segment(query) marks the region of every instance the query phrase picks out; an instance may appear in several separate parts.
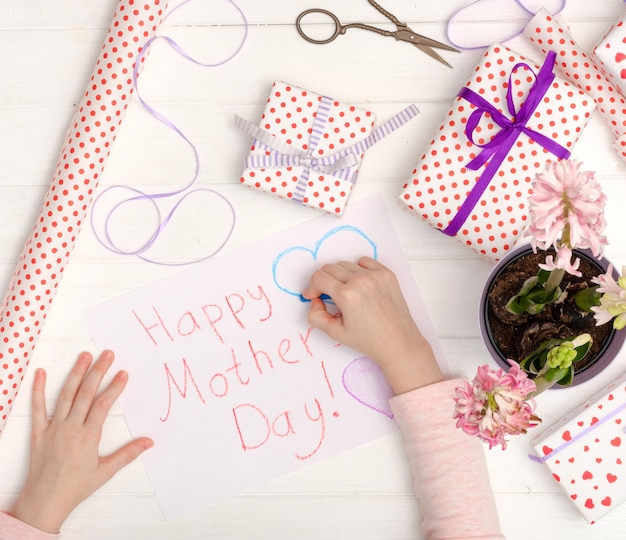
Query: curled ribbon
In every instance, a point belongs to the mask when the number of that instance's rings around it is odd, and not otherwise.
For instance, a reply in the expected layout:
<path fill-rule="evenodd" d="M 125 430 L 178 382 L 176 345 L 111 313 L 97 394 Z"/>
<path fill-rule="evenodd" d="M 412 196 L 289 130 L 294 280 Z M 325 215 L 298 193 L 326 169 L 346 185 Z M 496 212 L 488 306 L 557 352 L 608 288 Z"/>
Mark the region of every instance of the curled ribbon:
<path fill-rule="evenodd" d="M 494 106 L 468 87 L 463 87 L 458 95 L 477 107 L 470 116 L 465 127 L 465 133 L 469 141 L 483 150 L 465 166 L 470 169 L 477 170 L 485 164 L 485 169 L 454 217 L 442 232 L 452 237 L 457 233 L 472 211 L 519 136 L 523 133 L 559 158 L 564 159 L 569 158 L 570 152 L 552 139 L 530 128 L 526 124 L 550 87 L 555 76 L 553 72 L 556 54 L 551 50 L 537 75 L 530 66 L 522 62 L 515 65 L 510 72 L 506 97 L 507 109 L 513 118 L 509 118 Z M 520 67 L 528 69 L 535 77 L 535 81 L 529 91 L 523 104 L 516 110 L 512 92 L 512 74 Z M 488 114 L 501 129 L 488 143 L 480 144 L 474 141 L 473 134 L 484 114 Z"/>
<path fill-rule="evenodd" d="M 457 48 L 465 50 L 475 50 L 489 47 L 494 42 L 505 43 L 522 34 L 527 23 L 528 17 L 533 17 L 538 11 L 539 6 L 535 6 L 527 0 L 475 0 L 469 4 L 462 7 L 452 14 L 448 22 L 446 32 L 448 41 Z M 497 29 L 492 33 L 484 30 L 488 28 L 480 28 L 477 32 L 476 23 L 483 23 L 489 21 L 489 15 L 495 16 L 495 20 L 505 20 L 514 25 L 519 20 L 524 27 L 518 27 L 510 32 L 508 24 L 498 24 Z M 542 4 L 552 15 L 556 15 L 564 10 L 566 6 L 566 0 L 555 0 L 551 3 L 546 0 L 534 4 Z M 459 38 L 454 37 L 453 28 L 456 28 L 459 34 Z"/>
<path fill-rule="evenodd" d="M 152 44 L 158 40 L 164 41 L 184 59 L 202 67 L 218 67 L 227 63 L 239 53 L 247 40 L 248 30 L 248 22 L 242 9 L 232 0 L 227 0 L 238 12 L 243 22 L 244 34 L 235 51 L 224 59 L 214 63 L 199 61 L 186 52 L 177 42 L 168 36 L 156 35 L 149 38 L 142 46 L 132 72 L 132 84 L 139 102 L 152 116 L 177 134 L 192 150 L 194 162 L 194 176 L 183 186 L 172 191 L 149 194 L 138 188 L 125 185 L 112 185 L 101 191 L 93 201 L 91 226 L 95 237 L 109 251 L 122 255 L 133 255 L 147 262 L 167 266 L 182 266 L 206 260 L 212 257 L 222 249 L 230 238 L 235 227 L 236 217 L 234 207 L 224 195 L 212 189 L 200 187 L 194 188 L 200 174 L 200 155 L 194 143 L 185 135 L 181 129 L 143 99 L 138 86 L 139 69 Z M 179 261 L 157 260 L 148 254 L 150 250 L 171 221 L 181 204 L 189 198 L 202 193 L 213 195 L 215 200 L 223 202 L 231 220 L 225 227 L 225 234 L 214 250 L 197 258 Z M 111 231 L 111 223 L 119 210 L 129 204 L 139 202 L 149 203 L 153 209 L 156 220 L 156 226 L 146 241 L 136 249 L 122 249 L 113 238 Z M 105 214 L 100 232 L 95 223 L 95 210 L 101 203 L 103 195 L 114 191 L 119 192 L 124 191 L 131 194 L 115 204 Z M 176 198 L 172 206 L 164 216 L 161 212 L 159 201 Z M 191 0 L 184 0 L 163 17 L 164 21 Z"/>
<path fill-rule="evenodd" d="M 309 153 L 293 147 L 270 133 L 235 114 L 235 125 L 240 129 L 271 150 L 269 154 L 247 156 L 245 160 L 245 168 L 262 168 L 292 166 L 304 166 L 305 168 L 294 191 L 292 201 L 302 203 L 310 170 L 315 170 L 329 174 L 352 183 L 356 181 L 357 173 L 352 168 L 358 164 L 358 156 L 385 137 L 419 114 L 419 109 L 413 104 L 407 107 L 376 129 L 364 139 L 342 150 L 322 157 L 318 157 L 313 155 L 322 134 L 332 100 L 324 95 L 320 103 L 311 132 L 311 138 L 308 145 Z"/>

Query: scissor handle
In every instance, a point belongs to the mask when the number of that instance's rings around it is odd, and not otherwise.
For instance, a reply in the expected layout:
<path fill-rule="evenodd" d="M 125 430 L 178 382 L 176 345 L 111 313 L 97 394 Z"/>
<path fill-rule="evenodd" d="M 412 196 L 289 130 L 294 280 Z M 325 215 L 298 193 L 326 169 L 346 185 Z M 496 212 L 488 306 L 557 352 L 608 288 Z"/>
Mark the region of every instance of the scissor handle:
<path fill-rule="evenodd" d="M 311 43 L 320 44 L 326 44 L 332 42 L 339 35 L 345 33 L 346 27 L 342 26 L 338 18 L 332 13 L 323 9 L 308 9 L 299 14 L 296 20 L 296 27 L 298 32 L 302 38 Z M 301 22 L 303 18 L 312 13 L 318 13 L 329 16 L 335 24 L 335 29 L 331 36 L 325 39 L 314 39 L 305 33 L 301 26 Z"/>
<path fill-rule="evenodd" d="M 360 23 L 353 23 L 345 25 L 342 25 L 337 17 L 332 13 L 326 10 L 316 8 L 303 11 L 298 17 L 296 21 L 296 27 L 300 35 L 306 40 L 312 43 L 319 44 L 326 44 L 331 42 L 336 39 L 338 35 L 345 34 L 347 29 L 352 28 L 357 28 L 377 33 L 379 35 L 395 37 L 394 32 L 392 32 L 368 25 Z M 335 25 L 335 29 L 332 35 L 325 39 L 316 39 L 312 38 L 304 32 L 301 26 L 301 20 L 307 15 L 312 13 L 318 13 L 326 15 L 332 19 Z"/>
<path fill-rule="evenodd" d="M 392 14 L 381 6 L 374 0 L 368 0 L 371 5 L 391 21 L 399 27 L 405 26 L 405 24 L 400 21 Z"/>

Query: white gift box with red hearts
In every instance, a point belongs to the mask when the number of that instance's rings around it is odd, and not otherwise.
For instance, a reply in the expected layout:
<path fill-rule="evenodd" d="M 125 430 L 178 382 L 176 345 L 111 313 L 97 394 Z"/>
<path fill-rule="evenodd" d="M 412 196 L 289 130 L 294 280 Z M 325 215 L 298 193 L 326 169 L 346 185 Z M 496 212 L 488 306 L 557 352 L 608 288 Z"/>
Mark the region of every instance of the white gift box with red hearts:
<path fill-rule="evenodd" d="M 566 81 L 553 75 L 552 65 L 544 69 L 500 44 L 494 44 L 486 53 L 457 97 L 403 187 L 399 202 L 430 225 L 455 238 L 490 260 L 498 260 L 513 246 L 527 225 L 528 217 L 528 197 L 534 175 L 543 169 L 547 161 L 568 156 L 586 125 L 595 106 L 594 100 Z M 527 115 L 523 124 L 517 120 Z M 494 153 L 489 149 L 500 145 Z M 514 141 L 508 139 L 512 132 Z"/>
<path fill-rule="evenodd" d="M 558 483 L 588 522 L 594 523 L 611 510 L 626 500 L 626 373 L 606 388 L 569 413 L 558 422 L 552 425 L 533 440 L 532 444 L 538 457 L 531 456 L 534 460 L 542 462 L 547 466 Z"/>
<path fill-rule="evenodd" d="M 626 13 L 619 21 L 615 23 L 594 47 L 592 53 L 592 57 L 596 64 L 623 95 L 626 96 Z"/>
<path fill-rule="evenodd" d="M 367 137 L 371 133 L 376 116 L 370 111 L 332 99 L 281 81 L 276 81 L 273 85 L 259 127 L 289 146 L 317 158 L 340 154 Z M 346 169 L 328 172 L 317 170 L 305 163 L 295 164 L 273 163 L 267 166 L 247 167 L 243 170 L 240 180 L 244 185 L 336 215 L 343 213 L 356 178 L 364 153 L 355 154 L 355 164 Z M 270 157 L 276 151 L 255 139 L 248 157 Z M 325 118 L 318 124 L 319 132 L 312 141 L 313 130 L 317 119 L 321 119 L 320 106 L 324 108 Z"/>

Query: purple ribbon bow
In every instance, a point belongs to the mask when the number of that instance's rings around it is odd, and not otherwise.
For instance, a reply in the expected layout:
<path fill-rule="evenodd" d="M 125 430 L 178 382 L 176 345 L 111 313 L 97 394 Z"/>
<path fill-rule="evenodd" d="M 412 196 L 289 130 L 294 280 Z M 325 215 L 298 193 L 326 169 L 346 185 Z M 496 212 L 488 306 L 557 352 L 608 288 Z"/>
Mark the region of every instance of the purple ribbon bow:
<path fill-rule="evenodd" d="M 465 133 L 470 142 L 483 150 L 465 166 L 475 171 L 486 164 L 485 169 L 454 217 L 442 232 L 447 235 L 455 236 L 472 211 L 519 136 L 523 133 L 559 158 L 566 159 L 571 153 L 552 139 L 526 126 L 526 124 L 550 87 L 555 76 L 553 72 L 556 54 L 551 50 L 537 75 L 529 65 L 523 62 L 517 63 L 510 72 L 506 97 L 507 108 L 513 118 L 509 118 L 494 106 L 468 87 L 463 87 L 458 95 L 477 107 L 470 116 L 465 127 Z M 515 71 L 520 67 L 528 69 L 536 79 L 519 110 L 516 109 L 512 93 L 512 78 Z M 488 114 L 501 129 L 488 143 L 480 144 L 474 141 L 473 134 L 483 115 Z"/>

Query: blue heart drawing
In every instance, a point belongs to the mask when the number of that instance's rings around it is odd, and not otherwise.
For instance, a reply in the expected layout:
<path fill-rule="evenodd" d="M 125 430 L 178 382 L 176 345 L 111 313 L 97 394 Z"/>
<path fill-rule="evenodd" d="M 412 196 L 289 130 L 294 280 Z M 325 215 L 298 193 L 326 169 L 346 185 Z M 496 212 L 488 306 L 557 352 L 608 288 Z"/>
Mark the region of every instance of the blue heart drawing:
<path fill-rule="evenodd" d="M 317 268 L 312 266 L 313 261 L 319 264 L 326 262 L 337 262 L 338 258 L 337 253 L 341 253 L 340 258 L 346 260 L 357 259 L 366 255 L 378 259 L 378 251 L 376 243 L 357 227 L 349 225 L 343 225 L 330 230 L 317 240 L 313 248 L 302 246 L 292 246 L 282 251 L 274 260 L 272 266 L 272 274 L 275 285 L 286 294 L 300 298 L 302 292 L 308 283 L 311 273 Z"/>

